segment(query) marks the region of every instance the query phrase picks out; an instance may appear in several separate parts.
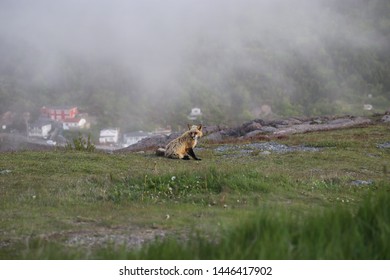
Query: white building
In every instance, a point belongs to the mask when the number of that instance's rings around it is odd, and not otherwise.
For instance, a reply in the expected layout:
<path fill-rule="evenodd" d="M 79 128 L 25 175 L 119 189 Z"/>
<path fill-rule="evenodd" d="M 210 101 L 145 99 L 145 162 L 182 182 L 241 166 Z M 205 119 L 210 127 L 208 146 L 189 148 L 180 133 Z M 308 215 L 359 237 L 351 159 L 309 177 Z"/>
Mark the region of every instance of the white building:
<path fill-rule="evenodd" d="M 100 131 L 99 139 L 99 143 L 102 144 L 117 144 L 119 140 L 119 135 L 120 131 L 119 128 L 108 128 Z"/>
<path fill-rule="evenodd" d="M 28 132 L 28 136 L 31 137 L 45 138 L 45 139 L 49 137 L 49 134 L 52 129 L 52 125 L 51 120 L 42 118 L 40 118 L 29 127 Z"/>
<path fill-rule="evenodd" d="M 188 114 L 188 119 L 192 120 L 196 120 L 203 115 L 202 114 L 202 113 L 200 108 L 194 107 L 196 108 L 192 108 L 192 109 L 189 115 Z"/>
<path fill-rule="evenodd" d="M 86 121 L 84 118 L 73 118 L 71 119 L 66 119 L 62 122 L 64 131 L 65 130 L 70 130 L 75 129 L 75 130 L 84 128 L 87 122 Z"/>
<path fill-rule="evenodd" d="M 123 146 L 126 147 L 127 147 L 136 143 L 140 141 L 145 138 L 152 136 L 152 133 L 151 133 L 140 131 L 136 132 L 132 132 L 126 133 L 123 135 Z"/>

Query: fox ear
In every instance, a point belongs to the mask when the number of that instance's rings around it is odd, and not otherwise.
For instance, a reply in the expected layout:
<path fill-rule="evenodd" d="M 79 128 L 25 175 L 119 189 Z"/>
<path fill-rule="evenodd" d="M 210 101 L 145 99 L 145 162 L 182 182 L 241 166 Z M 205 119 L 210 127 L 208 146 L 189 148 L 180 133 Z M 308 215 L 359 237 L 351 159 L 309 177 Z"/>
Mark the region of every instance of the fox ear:
<path fill-rule="evenodd" d="M 202 124 L 199 124 L 198 126 L 198 130 L 202 130 Z"/>
<path fill-rule="evenodd" d="M 191 125 L 189 124 L 187 124 L 189 130 L 191 130 Z"/>

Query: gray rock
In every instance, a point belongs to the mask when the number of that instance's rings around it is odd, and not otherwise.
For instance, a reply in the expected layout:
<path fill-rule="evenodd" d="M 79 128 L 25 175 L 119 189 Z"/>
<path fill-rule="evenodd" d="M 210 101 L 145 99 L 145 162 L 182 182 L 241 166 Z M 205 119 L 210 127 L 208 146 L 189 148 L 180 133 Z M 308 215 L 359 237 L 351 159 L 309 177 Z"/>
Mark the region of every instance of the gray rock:
<path fill-rule="evenodd" d="M 224 136 L 220 131 L 216 131 L 218 132 L 214 132 L 204 137 L 203 136 L 203 140 L 214 141 L 219 141 L 223 140 Z"/>
<path fill-rule="evenodd" d="M 256 122 L 253 122 L 251 123 L 244 128 L 245 132 L 249 132 L 257 130 L 259 130 L 263 127 L 262 126 L 261 124 Z"/>
<path fill-rule="evenodd" d="M 387 122 L 385 123 L 390 122 L 390 115 L 384 115 L 381 120 L 383 122 Z"/>
<path fill-rule="evenodd" d="M 377 146 L 378 148 L 383 149 L 390 148 L 390 142 L 384 142 L 386 143 L 378 144 Z"/>
<path fill-rule="evenodd" d="M 339 118 L 341 119 L 337 119 L 329 121 L 328 124 L 333 125 L 343 125 L 343 124 L 351 122 L 351 119 L 349 118 Z"/>
<path fill-rule="evenodd" d="M 288 121 L 289 125 L 295 125 L 302 124 L 302 121 L 298 119 L 294 118 L 289 118 Z"/>
<path fill-rule="evenodd" d="M 248 133 L 243 137 L 245 138 L 249 138 L 256 137 L 256 136 L 264 134 L 264 131 L 260 129 L 261 130 L 255 130 Z"/>
<path fill-rule="evenodd" d="M 351 185 L 356 186 L 372 185 L 374 182 L 371 180 L 366 180 L 368 181 L 362 180 L 354 180 L 356 181 L 352 181 L 351 184 Z"/>
<path fill-rule="evenodd" d="M 277 129 L 277 128 L 270 126 L 265 126 L 263 127 L 262 127 L 261 131 L 264 133 L 272 133 L 278 130 Z"/>

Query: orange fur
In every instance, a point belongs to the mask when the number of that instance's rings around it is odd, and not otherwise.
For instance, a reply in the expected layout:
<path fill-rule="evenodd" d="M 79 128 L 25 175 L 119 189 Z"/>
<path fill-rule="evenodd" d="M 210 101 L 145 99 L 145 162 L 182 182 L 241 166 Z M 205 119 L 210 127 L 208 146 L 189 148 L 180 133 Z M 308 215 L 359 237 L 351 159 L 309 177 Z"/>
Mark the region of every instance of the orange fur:
<path fill-rule="evenodd" d="M 185 132 L 180 136 L 169 143 L 168 144 L 165 149 L 160 148 L 156 152 L 157 155 L 164 155 L 165 157 L 177 159 L 189 159 L 189 155 L 196 160 L 200 160 L 194 153 L 193 149 L 197 144 L 197 139 L 203 136 L 202 129 L 202 125 L 191 125 L 193 126 L 188 125 L 189 130 Z"/>

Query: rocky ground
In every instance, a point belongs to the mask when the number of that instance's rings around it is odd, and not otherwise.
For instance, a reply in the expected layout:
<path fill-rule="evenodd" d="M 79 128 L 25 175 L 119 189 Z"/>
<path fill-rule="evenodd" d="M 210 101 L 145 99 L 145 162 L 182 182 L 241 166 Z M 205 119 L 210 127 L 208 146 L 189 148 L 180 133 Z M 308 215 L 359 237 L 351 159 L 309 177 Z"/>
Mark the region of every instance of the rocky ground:
<path fill-rule="evenodd" d="M 30 139 L 25 136 L 15 133 L 0 133 L 0 152 L 8 152 L 26 150 L 31 150 L 40 151 L 51 150 L 55 148 L 54 146 L 50 145 L 47 144 L 46 141 L 39 141 Z"/>
<path fill-rule="evenodd" d="M 293 117 L 284 119 L 270 120 L 257 119 L 246 122 L 236 127 L 216 126 L 208 126 L 205 124 L 203 129 L 204 135 L 201 142 L 212 143 L 226 143 L 238 141 L 249 141 L 254 140 L 271 141 L 274 139 L 282 138 L 292 134 L 331 130 L 362 126 L 373 124 L 380 122 L 390 122 L 390 110 L 383 114 L 378 114 L 371 117 L 339 116 L 299 117 Z M 49 150 L 54 149 L 56 147 L 32 141 L 25 137 L 14 134 L 8 134 L 2 133 L 0 136 L 0 152 L 24 150 Z M 137 143 L 126 148 L 118 149 L 113 152 L 117 153 L 122 153 L 144 151 L 152 151 L 159 147 L 163 147 L 172 140 L 178 137 L 183 132 L 174 132 L 168 136 L 160 135 L 146 138 Z"/>
<path fill-rule="evenodd" d="M 291 134 L 304 133 L 318 131 L 325 131 L 339 129 L 362 126 L 373 124 L 379 122 L 390 122 L 390 111 L 384 114 L 371 117 L 341 116 L 324 116 L 309 118 L 290 118 L 274 120 L 269 120 L 257 119 L 246 122 L 239 126 L 233 128 L 217 126 L 209 126 L 205 125 L 203 129 L 204 135 L 202 141 L 210 143 L 223 143 L 234 142 L 238 140 L 247 141 L 255 140 L 272 141 L 272 140 L 285 137 Z M 153 150 L 159 147 L 163 147 L 172 140 L 179 136 L 181 132 L 177 132 L 167 136 L 157 136 L 146 138 L 135 144 L 123 149 L 116 150 L 115 153 L 121 153 Z"/>

